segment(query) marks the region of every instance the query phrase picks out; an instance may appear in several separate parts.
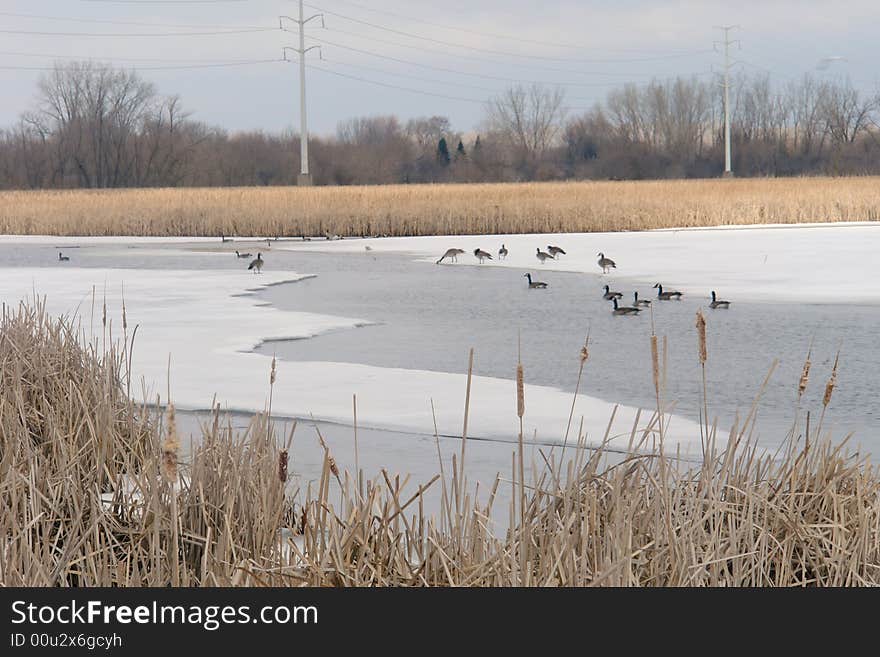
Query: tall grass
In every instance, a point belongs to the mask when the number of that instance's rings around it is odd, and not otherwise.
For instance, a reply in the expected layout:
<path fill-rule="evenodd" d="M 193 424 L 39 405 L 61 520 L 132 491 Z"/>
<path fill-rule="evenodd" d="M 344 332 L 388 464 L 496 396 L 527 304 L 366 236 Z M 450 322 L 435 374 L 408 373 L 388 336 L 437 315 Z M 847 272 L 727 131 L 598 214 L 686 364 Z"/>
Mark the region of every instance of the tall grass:
<path fill-rule="evenodd" d="M 725 447 L 718 450 L 712 434 L 701 462 L 687 466 L 652 447 L 659 416 L 631 435 L 629 453 L 609 461 L 603 449 L 587 450 L 581 429 L 567 459 L 553 451 L 540 451 L 543 467 L 527 472 L 521 447 L 510 468 L 481 499 L 467 482 L 464 443 L 459 464 L 411 487 L 383 470 L 370 479 L 337 466 L 327 447 L 318 484 L 304 493 L 289 487 L 287 455 L 293 435 L 276 436 L 266 415 L 257 415 L 245 430 L 235 431 L 218 410 L 204 425 L 187 458 L 179 455 L 173 418 L 132 402 L 126 393 L 129 340 L 102 348 L 84 341 L 70 320 L 49 318 L 40 303 L 2 312 L 0 337 L 0 584 L 33 586 L 302 585 L 340 586 L 675 585 L 863 585 L 880 583 L 880 476 L 866 461 L 817 431 L 807 444 L 792 432 L 789 449 L 776 459 L 761 454 L 747 437 L 748 423 L 731 431 Z M 499 486 L 511 486 L 510 528 L 498 535 L 489 522 Z M 426 492 L 440 486 L 440 510 L 434 517 L 423 510 Z M 510 407 L 524 413 L 528 403 L 519 387 Z M 581 373 L 589 353 L 581 352 Z"/>
<path fill-rule="evenodd" d="M 615 231 L 737 224 L 880 220 L 880 179 L 873 177 L 669 181 L 411 185 L 363 187 L 150 189 L 128 190 L 0 191 L 0 234 L 179 236 L 245 235 L 250 236 L 351 236 Z"/>

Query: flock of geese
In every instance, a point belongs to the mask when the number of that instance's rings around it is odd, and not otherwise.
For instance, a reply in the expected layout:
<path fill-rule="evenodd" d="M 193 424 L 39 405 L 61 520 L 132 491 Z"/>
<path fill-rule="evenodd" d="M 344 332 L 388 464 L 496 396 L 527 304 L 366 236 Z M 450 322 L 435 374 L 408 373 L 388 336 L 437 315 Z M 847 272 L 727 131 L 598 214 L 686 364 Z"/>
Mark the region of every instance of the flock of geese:
<path fill-rule="evenodd" d="M 620 306 L 618 300 L 623 298 L 623 293 L 616 291 L 612 291 L 607 283 L 604 287 L 603 299 L 613 304 L 612 314 L 616 316 L 631 315 L 636 315 L 645 309 L 651 307 L 652 300 L 639 298 L 638 291 L 633 291 L 633 304 L 629 306 Z M 652 287 L 657 290 L 657 301 L 680 301 L 683 295 L 680 291 L 664 289 L 662 283 L 657 283 Z M 557 246 L 549 245 L 546 251 L 542 251 L 539 246 L 536 250 L 536 257 L 542 264 L 550 259 L 556 259 L 567 252 Z M 597 263 L 602 270 L 603 274 L 608 274 L 612 269 L 616 269 L 616 263 L 599 251 Z M 450 248 L 437 260 L 436 265 L 448 259 L 452 262 L 457 262 L 457 256 L 467 253 L 462 249 L 456 248 Z M 731 301 L 719 299 L 713 289 L 711 293 L 711 301 L 708 306 L 712 309 L 729 309 Z M 546 289 L 548 284 L 542 281 L 534 280 L 530 272 L 523 275 L 528 280 L 528 289 Z M 473 253 L 481 265 L 486 260 L 493 260 L 492 254 L 477 247 Z M 503 243 L 498 252 L 499 260 L 504 260 L 510 252 Z"/>

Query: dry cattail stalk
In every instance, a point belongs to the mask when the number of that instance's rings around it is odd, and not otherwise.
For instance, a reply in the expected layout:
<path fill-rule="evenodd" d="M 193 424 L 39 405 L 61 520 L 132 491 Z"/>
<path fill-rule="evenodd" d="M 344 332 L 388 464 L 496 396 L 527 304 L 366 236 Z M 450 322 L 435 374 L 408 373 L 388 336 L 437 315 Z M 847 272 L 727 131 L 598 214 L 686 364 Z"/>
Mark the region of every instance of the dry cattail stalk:
<path fill-rule="evenodd" d="M 804 393 L 808 384 L 811 365 L 810 355 L 811 357 L 811 348 L 808 352 L 807 357 L 804 363 L 798 386 L 798 399 L 800 400 Z"/>
<path fill-rule="evenodd" d="M 517 396 L 517 416 L 521 419 L 524 415 L 524 372 L 522 364 L 520 362 L 517 366 L 516 374 Z"/>
<path fill-rule="evenodd" d="M 653 383 L 655 388 L 655 392 L 659 395 L 659 385 L 660 371 L 659 364 L 658 341 L 656 335 L 652 334 L 651 339 L 651 347 L 652 367 Z"/>
<path fill-rule="evenodd" d="M 704 365 L 707 360 L 706 322 L 705 318 L 701 310 L 698 310 L 696 316 L 696 328 L 698 333 L 699 347 L 699 357 L 701 365 Z"/>
<path fill-rule="evenodd" d="M 278 465 L 278 476 L 279 480 L 282 484 L 286 484 L 288 475 L 288 458 L 289 460 L 288 450 L 282 450 L 279 452 Z"/>
<path fill-rule="evenodd" d="M 179 442 L 177 433 L 175 411 L 173 403 L 169 403 L 167 413 L 167 433 L 162 445 L 161 472 L 164 479 L 170 483 L 175 483 L 178 478 L 178 458 Z"/>
<path fill-rule="evenodd" d="M 826 385 L 823 401 L 823 406 L 827 407 L 831 400 L 833 391 L 836 385 L 838 361 L 839 359 L 839 352 L 837 354 L 831 375 Z"/>

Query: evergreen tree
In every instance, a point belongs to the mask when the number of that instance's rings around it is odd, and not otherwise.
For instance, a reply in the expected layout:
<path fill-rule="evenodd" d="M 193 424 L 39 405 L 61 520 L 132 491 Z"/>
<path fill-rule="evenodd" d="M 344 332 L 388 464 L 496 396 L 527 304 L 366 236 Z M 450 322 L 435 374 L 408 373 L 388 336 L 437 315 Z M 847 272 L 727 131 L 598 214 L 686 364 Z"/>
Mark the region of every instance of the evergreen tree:
<path fill-rule="evenodd" d="M 437 159 L 440 164 L 444 166 L 449 165 L 450 161 L 450 155 L 445 137 L 441 137 L 438 143 L 437 152 Z"/>

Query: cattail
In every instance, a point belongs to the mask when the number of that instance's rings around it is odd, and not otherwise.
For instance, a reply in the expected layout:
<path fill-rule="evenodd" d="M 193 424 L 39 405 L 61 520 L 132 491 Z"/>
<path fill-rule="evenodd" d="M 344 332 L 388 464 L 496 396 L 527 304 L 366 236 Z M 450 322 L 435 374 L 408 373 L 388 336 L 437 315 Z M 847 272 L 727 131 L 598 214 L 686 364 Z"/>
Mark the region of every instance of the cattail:
<path fill-rule="evenodd" d="M 270 381 L 270 385 L 274 385 L 276 378 L 276 359 L 273 355 L 271 366 Z"/>
<path fill-rule="evenodd" d="M 581 350 L 580 353 L 580 357 L 581 363 L 585 363 L 588 359 L 589 357 L 589 353 L 588 349 L 586 345 L 584 345 Z"/>
<path fill-rule="evenodd" d="M 123 299 L 122 306 L 122 319 L 123 327 L 124 331 L 127 330 L 127 323 L 126 308 L 124 300 Z"/>
<path fill-rule="evenodd" d="M 282 484 L 286 484 L 288 475 L 288 450 L 283 450 L 279 452 L 278 465 L 278 476 L 279 480 Z"/>
<path fill-rule="evenodd" d="M 659 378 L 660 370 L 659 365 L 658 342 L 656 335 L 651 335 L 651 349 L 652 365 L 653 383 L 656 391 L 659 395 Z"/>
<path fill-rule="evenodd" d="M 826 385 L 823 401 L 823 406 L 827 407 L 831 399 L 833 391 L 836 385 L 838 361 L 839 359 L 839 352 L 837 353 L 831 375 Z"/>
<path fill-rule="evenodd" d="M 162 445 L 161 473 L 164 479 L 170 483 L 176 482 L 178 478 L 178 468 L 177 464 L 179 443 L 176 427 L 175 409 L 172 403 L 169 403 L 167 414 L 167 433 Z"/>
<path fill-rule="evenodd" d="M 104 299 L 102 307 L 102 324 L 105 328 L 106 327 L 107 321 L 107 314 L 106 297 L 104 297 Z"/>
<path fill-rule="evenodd" d="M 696 326 L 698 334 L 699 346 L 699 357 L 701 365 L 704 365 L 707 359 L 706 323 L 705 318 L 701 310 L 698 310 L 696 316 Z"/>
<path fill-rule="evenodd" d="M 329 463 L 329 467 L 333 475 L 338 478 L 340 474 L 335 460 L 328 450 L 327 454 Z"/>
<path fill-rule="evenodd" d="M 808 354 L 803 366 L 802 372 L 798 386 L 798 400 L 802 397 L 808 384 L 809 376 L 811 365 L 810 355 L 812 349 L 808 350 Z"/>

